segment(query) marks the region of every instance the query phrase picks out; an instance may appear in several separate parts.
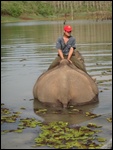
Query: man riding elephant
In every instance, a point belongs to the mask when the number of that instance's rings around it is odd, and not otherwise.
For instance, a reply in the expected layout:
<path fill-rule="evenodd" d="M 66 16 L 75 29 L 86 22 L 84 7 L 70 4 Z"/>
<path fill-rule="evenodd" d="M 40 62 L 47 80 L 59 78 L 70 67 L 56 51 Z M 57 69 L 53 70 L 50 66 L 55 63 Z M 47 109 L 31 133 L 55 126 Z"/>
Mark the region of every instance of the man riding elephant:
<path fill-rule="evenodd" d="M 73 28 L 69 25 L 65 25 L 67 26 L 64 26 L 64 32 L 63 36 L 59 37 L 56 43 L 56 48 L 58 51 L 58 55 L 49 67 L 48 70 L 53 68 L 59 64 L 62 59 L 66 59 L 71 63 L 72 63 L 78 68 L 82 70 L 87 73 L 86 70 L 84 63 L 84 59 L 82 57 L 79 57 L 83 59 L 80 60 L 76 58 L 78 57 L 75 55 L 77 55 L 75 51 L 76 47 L 76 42 L 75 38 L 71 35 L 72 29 Z"/>
<path fill-rule="evenodd" d="M 64 35 L 57 40 L 56 47 L 58 50 L 58 55 L 56 58 L 49 67 L 48 70 L 39 76 L 33 88 L 33 94 L 34 98 L 38 100 L 44 104 L 51 105 L 57 107 L 61 106 L 65 108 L 66 107 L 70 105 L 81 105 L 96 102 L 98 102 L 98 92 L 99 94 L 98 88 L 96 84 L 89 74 L 87 72 L 85 68 L 84 61 L 84 60 L 81 54 L 77 51 L 75 51 L 76 47 L 75 42 L 75 38 L 71 35 L 72 27 L 70 26 L 65 26 L 64 29 Z"/>

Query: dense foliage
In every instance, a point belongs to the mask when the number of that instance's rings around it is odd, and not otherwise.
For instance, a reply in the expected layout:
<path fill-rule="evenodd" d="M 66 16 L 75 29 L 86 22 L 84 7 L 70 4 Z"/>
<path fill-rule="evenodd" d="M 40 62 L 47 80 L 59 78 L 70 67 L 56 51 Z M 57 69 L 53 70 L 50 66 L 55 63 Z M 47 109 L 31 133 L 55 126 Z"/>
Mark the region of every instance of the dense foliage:
<path fill-rule="evenodd" d="M 13 17 L 18 17 L 23 14 L 34 14 L 38 16 L 40 16 L 40 15 L 45 17 L 48 16 L 68 15 L 72 16 L 73 15 L 76 13 L 83 12 L 90 13 L 88 12 L 101 11 L 112 11 L 112 1 L 1 1 L 1 15 L 9 15 Z"/>

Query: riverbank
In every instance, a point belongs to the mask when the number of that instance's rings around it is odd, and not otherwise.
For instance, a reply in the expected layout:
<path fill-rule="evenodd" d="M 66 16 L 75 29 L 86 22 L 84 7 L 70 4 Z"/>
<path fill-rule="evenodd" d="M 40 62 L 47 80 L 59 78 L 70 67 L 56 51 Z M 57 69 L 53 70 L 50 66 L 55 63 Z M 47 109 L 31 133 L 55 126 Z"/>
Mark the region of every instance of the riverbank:
<path fill-rule="evenodd" d="M 30 21 L 34 21 L 32 20 L 37 21 L 59 21 L 60 20 L 65 21 L 66 20 L 65 17 L 57 17 L 53 16 L 49 17 L 51 16 L 47 17 L 32 15 L 24 14 L 24 15 L 19 16 L 21 17 L 16 18 L 11 16 L 5 15 L 1 16 L 1 23 L 12 22 L 17 22 Z M 77 19 L 86 18 L 84 17 L 78 17 L 75 19 L 79 20 Z M 70 18 L 67 18 L 67 20 L 70 20 Z"/>
<path fill-rule="evenodd" d="M 17 18 L 18 17 L 14 17 L 6 15 L 1 16 L 1 23 L 12 22 L 19 22 L 26 21 L 39 20 L 44 20 L 46 19 L 42 17 L 38 17 L 34 15 L 28 16 L 27 14 L 22 16 L 21 16 Z"/>
<path fill-rule="evenodd" d="M 1 23 L 11 22 L 15 22 L 30 21 L 35 20 L 39 21 L 43 20 L 44 21 L 60 21 L 75 20 L 96 20 L 94 21 L 102 20 L 100 21 L 107 20 L 112 20 L 112 13 L 104 11 L 97 11 L 95 12 L 91 12 L 87 13 L 83 12 L 84 13 L 80 12 L 82 13 L 76 13 L 76 16 L 70 17 L 72 16 L 51 16 L 45 17 L 41 15 L 32 14 L 28 15 L 30 14 L 22 14 L 22 15 L 18 17 L 14 17 L 7 15 L 1 15 Z"/>

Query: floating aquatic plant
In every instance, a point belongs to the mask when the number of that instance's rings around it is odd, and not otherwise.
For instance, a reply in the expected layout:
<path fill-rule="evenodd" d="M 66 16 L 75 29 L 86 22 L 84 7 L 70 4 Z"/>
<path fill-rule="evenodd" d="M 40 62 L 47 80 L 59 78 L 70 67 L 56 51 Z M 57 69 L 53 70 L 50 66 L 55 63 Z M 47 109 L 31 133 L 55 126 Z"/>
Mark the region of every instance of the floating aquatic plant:
<path fill-rule="evenodd" d="M 96 130 L 89 128 L 93 126 L 93 128 L 99 128 L 101 127 L 95 124 L 91 124 L 90 123 L 90 127 L 84 126 L 80 126 L 76 128 L 70 128 L 68 122 L 64 122 L 60 121 L 58 122 L 54 122 L 43 125 L 42 124 L 41 131 L 42 131 L 39 135 L 39 136 L 35 138 L 35 141 L 36 145 L 34 145 L 35 147 L 38 146 L 48 146 L 61 149 L 80 148 L 85 149 L 90 147 L 91 148 L 98 148 L 102 146 L 102 144 L 97 143 L 99 142 L 103 142 L 106 140 L 101 138 L 94 134 L 100 132 L 100 130 Z"/>
<path fill-rule="evenodd" d="M 107 118 L 108 123 L 109 122 L 112 122 L 112 118 L 110 117 L 111 118 Z"/>
<path fill-rule="evenodd" d="M 19 126 L 27 128 L 26 127 L 34 128 L 38 125 L 39 125 L 43 124 L 39 121 L 38 121 L 34 118 L 27 118 L 23 119 L 20 119 L 21 124 L 20 122 Z"/>
<path fill-rule="evenodd" d="M 67 112 L 70 114 L 84 114 L 89 117 L 94 118 L 101 116 L 102 115 L 92 113 L 90 112 L 84 112 L 83 110 L 79 109 L 78 110 L 75 106 L 71 105 L 69 107 L 68 105 Z M 47 108 L 39 108 L 35 110 L 35 113 L 40 115 L 41 114 L 47 114 L 48 112 Z M 55 114 L 59 114 L 63 113 L 63 110 L 53 110 L 55 111 L 51 111 L 51 113 Z"/>
<path fill-rule="evenodd" d="M 15 122 L 18 117 L 21 117 L 19 115 L 15 114 L 7 116 L 1 116 L 1 123 L 8 122 L 6 123 L 11 123 Z"/>
<path fill-rule="evenodd" d="M 42 126 L 41 125 L 41 122 L 36 120 L 37 119 L 31 118 L 23 118 L 25 119 L 21 119 L 19 120 L 20 124 L 17 125 L 20 126 L 16 128 L 18 129 L 6 130 L 2 130 L 1 132 L 2 134 L 10 132 L 16 132 L 21 133 L 23 130 L 24 129 L 28 127 L 33 128 L 34 128 L 38 125 Z M 12 112 L 8 110 L 10 109 L 6 108 L 1 108 L 2 115 L 1 118 L 1 124 L 6 123 L 15 123 L 18 117 L 19 119 L 20 117 L 20 115 L 18 115 L 22 113 L 20 112 Z M 0 105 L 2 106 L 5 104 Z"/>
<path fill-rule="evenodd" d="M 44 113 L 43 114 L 47 112 L 47 109 L 39 109 L 35 111 L 36 114 L 40 113 Z"/>
<path fill-rule="evenodd" d="M 2 134 L 10 132 L 14 132 L 21 133 L 24 131 L 22 130 L 26 128 L 18 128 L 16 129 L 8 130 L 4 130 L 0 133 Z"/>
<path fill-rule="evenodd" d="M 20 109 L 25 110 L 26 108 L 25 107 L 21 107 Z"/>
<path fill-rule="evenodd" d="M 88 127 L 92 128 L 90 127 L 97 128 L 101 128 L 103 126 L 99 126 L 98 124 L 98 126 L 94 123 L 88 123 L 87 126 Z"/>
<path fill-rule="evenodd" d="M 95 118 L 101 116 L 101 115 L 96 114 L 89 112 L 85 112 L 86 116 L 90 116 L 91 118 Z"/>
<path fill-rule="evenodd" d="M 2 115 L 6 115 L 11 113 L 9 109 L 7 108 L 1 108 L 1 113 Z"/>
<path fill-rule="evenodd" d="M 5 108 L 1 107 L 1 115 L 2 113 L 1 120 L 1 124 L 6 123 L 12 123 L 16 122 L 17 118 L 21 117 L 18 115 L 22 113 L 20 112 L 12 112 L 8 109 L 10 108 Z M 1 106 L 4 106 L 4 104 L 1 104 Z"/>
<path fill-rule="evenodd" d="M 96 139 L 100 142 L 105 142 L 106 140 L 106 138 L 100 137 L 99 137 Z"/>

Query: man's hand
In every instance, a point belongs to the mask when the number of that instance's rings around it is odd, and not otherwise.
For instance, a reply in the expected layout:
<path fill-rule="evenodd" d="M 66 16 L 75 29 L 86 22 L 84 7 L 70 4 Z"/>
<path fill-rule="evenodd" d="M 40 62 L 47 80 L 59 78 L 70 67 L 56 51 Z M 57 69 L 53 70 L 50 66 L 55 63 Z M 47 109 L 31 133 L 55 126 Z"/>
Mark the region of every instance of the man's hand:
<path fill-rule="evenodd" d="M 66 59 L 71 63 L 73 62 L 69 59 Z"/>

